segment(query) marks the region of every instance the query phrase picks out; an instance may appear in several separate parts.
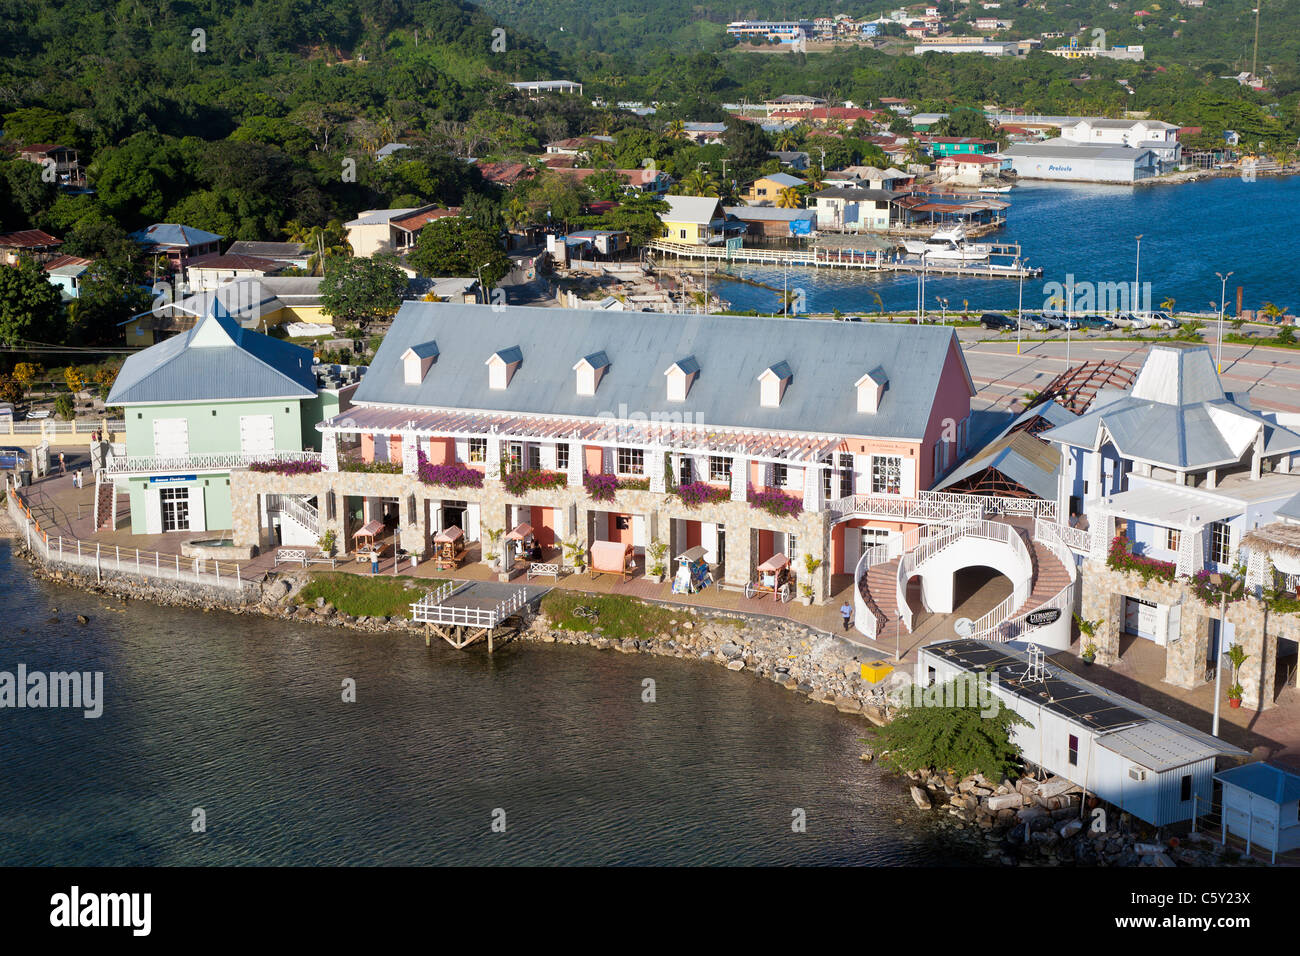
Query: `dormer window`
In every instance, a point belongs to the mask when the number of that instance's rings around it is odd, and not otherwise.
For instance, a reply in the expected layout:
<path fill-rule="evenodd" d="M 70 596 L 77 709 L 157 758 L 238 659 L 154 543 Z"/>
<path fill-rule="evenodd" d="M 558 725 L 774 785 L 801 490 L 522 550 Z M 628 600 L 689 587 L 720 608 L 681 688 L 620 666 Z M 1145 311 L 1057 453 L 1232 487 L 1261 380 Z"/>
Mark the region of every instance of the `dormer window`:
<path fill-rule="evenodd" d="M 573 366 L 576 376 L 576 388 L 578 396 L 594 396 L 597 388 L 610 363 L 605 352 L 601 351 L 586 356 Z"/>
<path fill-rule="evenodd" d="M 686 400 L 692 385 L 699 372 L 700 368 L 698 363 L 693 356 L 688 356 L 673 363 L 665 372 L 667 383 L 667 400 L 671 402 L 681 402 Z"/>
<path fill-rule="evenodd" d="M 503 390 L 507 388 L 516 370 L 522 362 L 522 351 L 516 346 L 495 352 L 485 363 L 489 370 L 489 387 L 494 390 Z"/>
<path fill-rule="evenodd" d="M 762 407 L 769 408 L 779 407 L 785 391 L 792 377 L 792 371 L 786 362 L 783 361 L 770 366 L 757 377 L 760 384 L 760 403 Z"/>
<path fill-rule="evenodd" d="M 857 409 L 859 413 L 875 414 L 879 411 L 884 392 L 889 382 L 882 369 L 877 368 L 861 377 L 855 384 L 857 391 Z"/>
<path fill-rule="evenodd" d="M 432 341 L 408 347 L 401 357 L 403 363 L 404 381 L 406 385 L 416 385 L 420 384 L 437 358 L 438 350 L 436 343 Z"/>

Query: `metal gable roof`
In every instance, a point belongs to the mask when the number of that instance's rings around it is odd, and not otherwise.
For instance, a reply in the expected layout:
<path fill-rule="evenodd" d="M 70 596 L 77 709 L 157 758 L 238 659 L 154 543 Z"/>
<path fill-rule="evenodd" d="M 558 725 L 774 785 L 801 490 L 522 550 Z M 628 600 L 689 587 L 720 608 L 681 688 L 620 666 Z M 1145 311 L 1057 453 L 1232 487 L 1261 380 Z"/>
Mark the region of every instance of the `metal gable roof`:
<path fill-rule="evenodd" d="M 311 350 L 242 328 L 216 300 L 202 320 L 186 333 L 169 338 L 126 359 L 107 400 L 111 405 L 158 404 L 211 400 L 220 401 L 266 398 L 314 398 L 317 392 Z"/>
<path fill-rule="evenodd" d="M 1122 455 L 1179 469 L 1201 468 L 1238 461 L 1260 429 L 1264 431 L 1266 453 L 1273 454 L 1300 448 L 1300 435 L 1274 423 L 1236 402 L 1222 388 L 1208 347 L 1169 343 L 1152 347 L 1130 390 L 1105 401 L 1100 395 L 1089 410 L 1075 421 L 1049 430 L 1041 436 L 1046 440 L 1089 449 L 1096 448 L 1104 431 Z"/>
<path fill-rule="evenodd" d="M 674 420 L 714 426 L 920 440 L 924 434 L 946 362 L 954 354 L 968 395 L 974 393 L 953 329 L 943 327 L 740 317 L 599 312 L 584 310 L 408 301 L 402 306 L 353 400 L 358 404 L 583 417 L 659 413 L 682 416 Z M 406 385 L 399 359 L 408 347 L 436 339 L 440 352 L 437 366 L 417 385 Z M 858 413 L 855 383 L 864 372 L 880 367 L 892 382 L 877 414 Z M 506 389 L 491 390 L 482 363 L 499 350 L 518 346 L 524 361 Z M 578 396 L 571 372 L 579 359 L 603 350 L 610 363 L 594 396 Z M 667 403 L 664 370 L 690 355 L 701 369 L 685 401 Z M 757 376 L 781 361 L 787 364 L 792 376 L 779 407 L 762 407 Z"/>

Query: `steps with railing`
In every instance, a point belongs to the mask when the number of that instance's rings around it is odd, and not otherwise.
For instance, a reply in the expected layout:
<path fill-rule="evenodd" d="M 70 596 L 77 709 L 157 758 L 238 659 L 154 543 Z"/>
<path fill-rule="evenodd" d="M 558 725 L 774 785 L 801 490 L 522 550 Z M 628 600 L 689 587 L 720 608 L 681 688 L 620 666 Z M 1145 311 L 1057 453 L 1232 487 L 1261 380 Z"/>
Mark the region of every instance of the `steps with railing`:
<path fill-rule="evenodd" d="M 266 509 L 268 514 L 278 512 L 286 514 L 312 534 L 319 535 L 321 530 L 319 510 L 304 498 L 292 495 L 276 494 L 267 494 L 266 499 Z"/>

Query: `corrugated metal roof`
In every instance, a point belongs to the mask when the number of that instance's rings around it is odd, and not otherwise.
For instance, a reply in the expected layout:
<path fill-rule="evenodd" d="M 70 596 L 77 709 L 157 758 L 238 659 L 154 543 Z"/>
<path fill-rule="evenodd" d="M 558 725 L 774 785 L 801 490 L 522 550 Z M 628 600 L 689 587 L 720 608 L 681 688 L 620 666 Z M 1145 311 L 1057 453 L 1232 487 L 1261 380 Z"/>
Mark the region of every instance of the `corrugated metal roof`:
<path fill-rule="evenodd" d="M 1096 741 L 1099 746 L 1151 771 L 1160 772 L 1171 770 L 1217 756 L 1222 750 L 1221 746 L 1190 737 L 1186 733 L 1166 725 L 1149 721 L 1099 736 Z"/>
<path fill-rule="evenodd" d="M 312 351 L 241 327 L 215 298 L 204 318 L 183 335 L 177 335 L 127 358 L 106 401 L 111 405 L 152 404 L 209 400 L 216 401 L 267 398 L 310 398 L 316 395 Z"/>
<path fill-rule="evenodd" d="M 179 224 L 167 223 L 156 223 L 134 233 L 129 237 L 137 242 L 150 247 L 167 247 L 188 248 L 222 240 L 222 236 L 200 229 Z"/>
<path fill-rule="evenodd" d="M 407 301 L 402 306 L 355 397 L 356 402 L 424 409 L 456 409 L 573 416 L 673 414 L 693 424 L 920 440 L 924 434 L 948 356 L 953 354 L 968 394 L 975 394 L 953 329 L 944 327 L 725 316 L 676 315 Z M 436 340 L 440 358 L 420 385 L 405 385 L 399 358 L 407 347 Z M 684 356 L 694 356 L 701 370 L 685 402 L 667 402 L 664 371 Z M 610 364 L 594 396 L 578 396 L 572 367 L 584 356 L 606 351 Z M 506 389 L 490 390 L 484 363 L 496 351 L 519 346 L 523 361 Z M 854 381 L 879 366 L 890 380 L 877 414 L 859 413 Z M 758 374 L 784 361 L 793 375 L 778 408 L 761 407 Z"/>

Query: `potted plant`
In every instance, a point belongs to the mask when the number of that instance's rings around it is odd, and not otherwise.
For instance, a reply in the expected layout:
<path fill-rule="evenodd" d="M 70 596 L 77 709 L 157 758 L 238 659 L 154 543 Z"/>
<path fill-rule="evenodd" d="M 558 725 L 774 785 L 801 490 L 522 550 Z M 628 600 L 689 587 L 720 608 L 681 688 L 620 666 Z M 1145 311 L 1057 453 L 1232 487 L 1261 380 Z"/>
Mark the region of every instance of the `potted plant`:
<path fill-rule="evenodd" d="M 337 537 L 335 529 L 332 528 L 325 531 L 318 539 L 318 547 L 321 553 L 326 556 L 333 557 L 335 553 L 336 547 Z"/>
<path fill-rule="evenodd" d="M 1233 682 L 1227 692 L 1230 707 L 1235 708 L 1240 707 L 1244 690 L 1239 682 L 1239 672 L 1242 665 L 1249 656 L 1239 644 L 1234 643 L 1229 648 L 1226 655 L 1232 666 L 1232 676 Z"/>
<path fill-rule="evenodd" d="M 424 550 L 416 551 L 413 550 L 410 554 L 411 567 L 413 570 L 417 568 L 419 563 L 426 559 Z"/>
<path fill-rule="evenodd" d="M 498 572 L 503 571 L 503 564 L 500 560 L 501 556 L 499 548 L 499 543 L 504 533 L 504 529 L 484 527 L 483 533 L 487 540 L 483 556 L 488 563 L 491 570 Z"/>
<path fill-rule="evenodd" d="M 1096 660 L 1097 646 L 1093 640 L 1102 622 L 1084 619 L 1075 613 L 1074 618 L 1079 630 L 1083 644 L 1081 659 L 1085 665 L 1090 665 Z"/>
<path fill-rule="evenodd" d="M 811 606 L 814 594 L 814 587 L 815 575 L 824 562 L 817 558 L 810 552 L 805 552 L 804 557 L 804 564 L 806 572 L 807 582 L 799 586 L 802 602 L 806 606 Z"/>
<path fill-rule="evenodd" d="M 799 586 L 801 596 L 801 600 L 804 606 L 811 606 L 814 593 L 812 585 L 806 583 Z"/>
<path fill-rule="evenodd" d="M 663 583 L 667 570 L 665 558 L 668 548 L 663 542 L 656 541 L 646 548 L 649 559 L 649 572 L 652 578 L 658 583 Z"/>
<path fill-rule="evenodd" d="M 586 548 L 581 539 L 576 538 L 562 543 L 566 558 L 576 573 L 581 573 L 586 567 Z"/>

